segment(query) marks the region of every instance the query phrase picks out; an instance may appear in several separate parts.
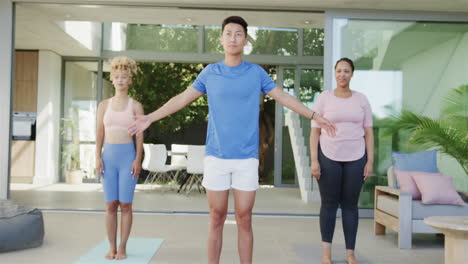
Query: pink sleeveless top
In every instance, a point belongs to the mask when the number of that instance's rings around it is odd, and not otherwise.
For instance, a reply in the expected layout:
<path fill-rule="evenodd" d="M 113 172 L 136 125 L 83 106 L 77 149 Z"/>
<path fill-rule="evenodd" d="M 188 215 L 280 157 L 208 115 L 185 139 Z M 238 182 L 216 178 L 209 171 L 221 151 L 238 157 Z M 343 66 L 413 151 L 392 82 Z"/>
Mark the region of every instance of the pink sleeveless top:
<path fill-rule="evenodd" d="M 109 101 L 103 120 L 105 130 L 114 129 L 118 129 L 127 130 L 130 125 L 132 124 L 133 120 L 133 116 L 134 116 L 132 104 L 133 104 L 133 101 L 130 97 L 126 108 L 124 111 L 116 111 L 112 110 L 111 106 L 113 97 Z"/>

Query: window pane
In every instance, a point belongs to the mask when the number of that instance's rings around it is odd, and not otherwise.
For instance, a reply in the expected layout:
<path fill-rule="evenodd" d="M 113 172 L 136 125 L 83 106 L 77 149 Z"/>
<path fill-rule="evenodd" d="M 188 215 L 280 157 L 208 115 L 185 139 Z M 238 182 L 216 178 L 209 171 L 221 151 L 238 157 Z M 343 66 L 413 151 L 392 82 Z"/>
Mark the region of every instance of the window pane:
<path fill-rule="evenodd" d="M 364 187 L 364 194 L 361 198 L 360 206 L 371 207 L 374 185 L 379 184 L 386 184 L 385 178 L 386 172 L 391 163 L 390 150 L 398 150 L 408 152 L 422 149 L 417 146 L 411 146 L 407 144 L 408 135 L 402 134 L 399 139 L 385 137 L 380 130 L 385 126 L 385 120 L 393 111 L 408 110 L 431 117 L 439 116 L 442 98 L 446 96 L 448 91 L 461 85 L 468 83 L 468 77 L 466 73 L 468 57 L 468 23 L 435 23 L 403 21 L 376 21 L 352 19 L 335 19 L 333 37 L 335 41 L 333 45 L 333 55 L 334 61 L 342 57 L 348 57 L 354 60 L 356 69 L 350 87 L 365 94 L 368 98 L 373 109 L 376 152 L 374 173 L 378 176 L 370 179 Z M 442 160 L 437 166 L 443 173 L 449 175 L 460 175 L 464 177 L 455 177 L 456 186 L 460 189 L 468 189 L 468 182 L 460 166 L 450 165 Z"/>
<path fill-rule="evenodd" d="M 307 56 L 323 56 L 324 54 L 324 29 L 310 28 L 311 29 L 307 28 L 308 29 L 304 29 L 304 55 Z"/>
<path fill-rule="evenodd" d="M 146 50 L 166 52 L 197 52 L 198 34 L 198 30 L 195 26 L 185 25 L 163 25 L 141 24 L 107 23 L 104 25 L 104 49 L 113 51 L 132 50 Z"/>
<path fill-rule="evenodd" d="M 92 180 L 97 181 L 94 171 L 95 161 L 95 155 L 96 117 L 97 103 L 96 98 L 97 62 L 65 62 L 65 69 L 64 101 L 63 106 L 64 114 L 61 127 L 62 135 L 62 175 L 61 180 L 69 181 L 78 174 L 72 173 L 77 170 L 80 176 Z"/>
<path fill-rule="evenodd" d="M 245 54 L 262 54 L 283 55 L 285 56 L 298 55 L 297 49 L 298 43 L 298 29 L 274 28 L 263 28 L 251 27 L 248 31 L 250 41 L 248 45 L 245 50 Z"/>
<path fill-rule="evenodd" d="M 282 145 L 282 173 L 281 184 L 296 184 L 296 169 L 295 165 L 294 158 L 289 130 L 287 126 L 284 121 L 287 113 L 291 111 L 291 110 L 283 106 L 283 110 Z M 282 84 L 283 90 L 296 97 L 295 88 L 295 69 L 283 69 L 283 82 Z"/>
<path fill-rule="evenodd" d="M 274 28 L 267 28 L 249 27 L 248 30 L 249 43 L 244 47 L 244 54 L 249 55 L 272 55 L 289 56 L 298 55 L 297 49 L 298 43 L 298 29 Z M 205 51 L 208 53 L 223 53 L 223 49 L 220 41 L 221 31 L 221 27 L 205 27 Z"/>
<path fill-rule="evenodd" d="M 323 70 L 319 69 L 301 69 L 300 94 L 300 98 L 301 102 L 307 106 L 308 108 L 312 109 L 314 101 L 316 100 L 318 96 L 323 90 Z M 304 144 L 306 147 L 307 155 L 307 159 L 310 160 L 310 140 L 311 120 L 301 115 L 300 114 L 301 124 L 302 130 L 304 138 Z"/>
<path fill-rule="evenodd" d="M 224 52 L 220 41 L 221 31 L 221 27 L 205 27 L 205 52 L 210 53 L 217 53 L 221 54 Z"/>

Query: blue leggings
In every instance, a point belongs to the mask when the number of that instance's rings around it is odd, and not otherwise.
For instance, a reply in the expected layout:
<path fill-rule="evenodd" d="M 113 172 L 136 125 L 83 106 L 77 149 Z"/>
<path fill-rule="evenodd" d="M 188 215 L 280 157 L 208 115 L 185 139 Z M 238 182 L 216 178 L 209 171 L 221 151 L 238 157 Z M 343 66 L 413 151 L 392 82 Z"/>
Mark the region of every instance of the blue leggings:
<path fill-rule="evenodd" d="M 318 159 L 321 171 L 321 175 L 318 182 L 321 198 L 320 221 L 320 225 L 322 241 L 330 243 L 332 242 L 335 226 L 337 210 L 340 205 L 342 214 L 342 220 L 346 249 L 354 250 L 358 226 L 358 203 L 360 191 L 364 181 L 364 168 L 367 161 L 367 154 L 358 160 L 346 162 L 335 161 L 328 158 L 323 154 L 319 145 L 318 150 Z"/>
<path fill-rule="evenodd" d="M 134 143 L 130 142 L 131 143 L 117 144 L 104 143 L 104 151 L 102 155 L 103 165 L 104 163 L 103 183 L 105 201 L 109 202 L 117 200 L 126 203 L 132 203 L 135 188 L 138 178 L 133 179 L 131 171 L 133 162 L 134 162 L 136 155 Z"/>

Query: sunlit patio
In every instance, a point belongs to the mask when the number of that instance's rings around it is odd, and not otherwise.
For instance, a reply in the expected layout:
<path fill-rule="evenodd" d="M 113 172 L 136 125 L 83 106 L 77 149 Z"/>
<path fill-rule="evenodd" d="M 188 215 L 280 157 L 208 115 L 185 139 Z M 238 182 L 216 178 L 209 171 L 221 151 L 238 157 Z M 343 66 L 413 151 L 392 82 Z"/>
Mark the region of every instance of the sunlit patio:
<path fill-rule="evenodd" d="M 36 248 L 0 254 L 0 263 L 72 263 L 106 238 L 104 226 L 104 204 L 102 198 L 102 188 L 100 184 L 58 184 L 42 186 L 23 184 L 12 184 L 11 195 L 13 200 L 22 204 L 43 209 L 46 233 L 43 246 Z M 177 193 L 177 186 L 145 185 L 138 185 L 135 195 L 135 213 L 132 238 L 161 238 L 166 240 L 149 263 L 207 263 L 205 243 L 208 218 L 208 211 L 205 194 L 194 191 L 189 194 Z M 274 188 L 270 186 L 263 186 L 258 191 L 253 221 L 255 236 L 254 263 L 320 263 L 320 236 L 318 215 L 319 209 L 319 202 L 302 203 L 298 188 Z M 388 231 L 386 236 L 375 236 L 373 229 L 373 219 L 361 217 L 358 237 L 357 254 L 362 263 L 377 263 L 382 264 L 399 263 L 443 263 L 444 253 L 444 241 L 443 236 L 431 234 L 413 235 L 413 249 L 400 251 L 396 232 Z M 238 263 L 236 247 L 236 224 L 231 212 L 226 222 L 223 251 L 221 263 Z M 340 219 L 338 219 L 335 233 L 333 256 L 337 263 L 344 263 L 344 241 Z M 233 205 L 231 198 L 229 207 L 232 213 Z M 372 213 L 364 210 L 364 214 Z"/>
<path fill-rule="evenodd" d="M 11 199 L 25 205 L 42 209 L 61 210 L 83 210 L 102 211 L 106 208 L 103 201 L 102 184 L 60 184 L 44 185 L 22 184 L 12 184 L 11 189 Z M 208 207 L 205 194 L 199 192 L 195 189 L 188 194 L 184 192 L 178 193 L 178 185 L 152 185 L 138 184 L 136 189 L 133 208 L 138 212 L 163 213 L 208 213 Z M 273 186 L 263 185 L 258 192 L 254 212 L 258 214 L 278 215 L 315 216 L 319 214 L 319 202 L 304 203 L 301 199 L 299 189 L 295 188 L 274 188 Z M 233 212 L 233 200 L 231 194 L 229 207 L 229 211 Z"/>
<path fill-rule="evenodd" d="M 356 61 L 356 72 L 351 89 L 364 93 L 370 100 L 374 114 L 375 152 L 375 175 L 363 187 L 359 204 L 360 219 L 356 250 L 358 259 L 364 264 L 444 263 L 444 250 L 454 246 L 440 234 L 412 234 L 412 249 L 400 249 L 398 233 L 411 234 L 416 225 L 426 229 L 423 219 L 414 219 L 410 209 L 401 217 L 410 220 L 406 226 L 400 219 L 402 209 L 387 217 L 386 235 L 375 235 L 374 221 L 379 218 L 379 208 L 373 211 L 375 186 L 388 186 L 387 170 L 392 164 L 391 151 L 414 152 L 420 148 L 404 145 L 409 137 L 404 130 L 393 136 L 385 134 L 389 111 L 409 110 L 430 117 L 440 117 L 440 99 L 451 89 L 467 84 L 468 6 L 462 0 L 449 4 L 443 1 L 427 0 L 422 8 L 420 1 L 383 1 L 375 6 L 372 0 L 342 1 L 238 1 L 232 4 L 217 0 L 183 1 L 140 0 L 136 1 L 87 1 L 39 0 L 29 1 L 7 0 L 0 3 L 1 60 L 0 85 L 0 125 L 0 196 L 43 212 L 45 231 L 44 244 L 37 248 L 0 253 L 0 263 L 73 263 L 106 238 L 104 218 L 105 206 L 102 187 L 95 175 L 95 119 L 98 103 L 113 95 L 114 89 L 107 76 L 110 68 L 108 59 L 118 56 L 129 56 L 143 64 L 154 79 L 135 88 L 142 103 L 150 108 L 158 107 L 165 102 L 157 100 L 171 97 L 186 88 L 205 65 L 223 59 L 223 50 L 219 43 L 220 23 L 227 15 L 241 15 L 249 21 L 249 43 L 244 52 L 244 59 L 263 66 L 271 77 L 285 90 L 311 108 L 319 92 L 334 89 L 333 64 L 339 57 L 348 57 Z M 316 183 L 311 178 L 308 152 L 310 125 L 308 118 L 293 120 L 284 108 L 272 101 L 265 101 L 262 108 L 263 142 L 260 183 L 273 185 L 262 185 L 257 193 L 253 215 L 255 242 L 253 263 L 319 263 L 321 251 L 319 221 L 320 205 Z M 209 210 L 205 194 L 196 190 L 178 193 L 178 185 L 138 184 L 135 193 L 132 238 L 161 238 L 164 242 L 149 263 L 206 263 L 206 241 Z M 205 119 L 208 106 L 202 102 L 190 110 L 173 115 L 166 123 L 157 124 L 145 137 L 145 145 L 156 144 L 167 146 L 162 164 L 172 165 L 177 155 L 174 144 L 204 144 L 206 124 L 198 124 L 193 120 Z M 221 263 L 239 263 L 233 198 L 231 193 L 225 229 Z M 457 191 L 468 192 L 468 178 L 456 161 L 445 155 L 438 156 L 437 164 L 442 174 L 452 177 Z M 339 210 L 333 248 L 334 264 L 345 263 L 345 247 Z M 73 161 L 79 160 L 80 184 L 67 184 Z M 29 122 L 22 133 L 14 129 L 27 115 Z M 400 208 L 399 190 L 385 198 L 393 198 L 397 206 L 389 209 Z M 412 208 L 413 200 L 409 199 L 406 208 Z M 382 224 L 376 231 L 385 232 Z M 436 212 L 430 207 L 428 215 Z"/>
<path fill-rule="evenodd" d="M 13 200 L 22 204 L 43 209 L 45 224 L 45 237 L 44 244 L 38 248 L 0 254 L 0 263 L 72 263 L 106 238 L 104 226 L 104 207 L 101 184 L 58 184 L 43 186 L 37 186 L 26 184 L 13 184 L 10 192 Z M 189 194 L 177 193 L 177 186 L 145 185 L 137 185 L 134 207 L 135 212 L 132 238 L 161 238 L 165 240 L 162 246 L 152 259 L 150 263 L 206 263 L 205 245 L 208 217 L 208 209 L 204 193 L 193 191 Z M 262 186 L 257 193 L 253 224 L 255 236 L 254 263 L 319 263 L 320 255 L 319 202 L 302 203 L 298 188 L 274 188 L 270 186 Z M 413 236 L 413 248 L 409 250 L 399 250 L 398 245 L 397 233 L 390 230 L 385 236 L 375 236 L 373 228 L 373 219 L 364 217 L 360 221 L 357 249 L 357 254 L 362 262 L 383 264 L 398 263 L 443 263 L 444 253 L 444 241 L 443 236 L 431 234 L 418 234 Z M 230 214 L 225 224 L 225 232 L 222 259 L 221 263 L 238 263 L 236 247 L 236 224 L 232 214 L 233 203 L 231 194 L 229 209 Z M 335 263 L 344 263 L 345 251 L 341 220 L 337 219 L 333 254 Z M 371 210 L 361 210 L 361 216 L 372 216 Z"/>

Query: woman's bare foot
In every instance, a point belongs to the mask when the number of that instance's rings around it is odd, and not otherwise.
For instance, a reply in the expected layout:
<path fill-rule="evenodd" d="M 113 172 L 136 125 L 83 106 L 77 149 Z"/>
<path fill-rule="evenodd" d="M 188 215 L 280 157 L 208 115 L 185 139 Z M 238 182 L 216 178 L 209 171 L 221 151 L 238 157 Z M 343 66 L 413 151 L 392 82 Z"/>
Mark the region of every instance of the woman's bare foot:
<path fill-rule="evenodd" d="M 332 261 L 330 257 L 328 256 L 323 256 L 320 262 L 320 264 L 332 264 Z"/>
<path fill-rule="evenodd" d="M 125 247 L 119 247 L 119 249 L 116 255 L 115 254 L 115 259 L 120 260 L 126 259 L 127 258 L 126 249 Z"/>
<path fill-rule="evenodd" d="M 110 249 L 108 253 L 106 254 L 105 258 L 109 260 L 115 259 L 116 257 L 116 253 L 117 253 L 115 249 Z"/>
<path fill-rule="evenodd" d="M 356 258 L 354 255 L 348 255 L 347 258 L 347 263 L 350 264 L 358 264 L 360 263 Z"/>

